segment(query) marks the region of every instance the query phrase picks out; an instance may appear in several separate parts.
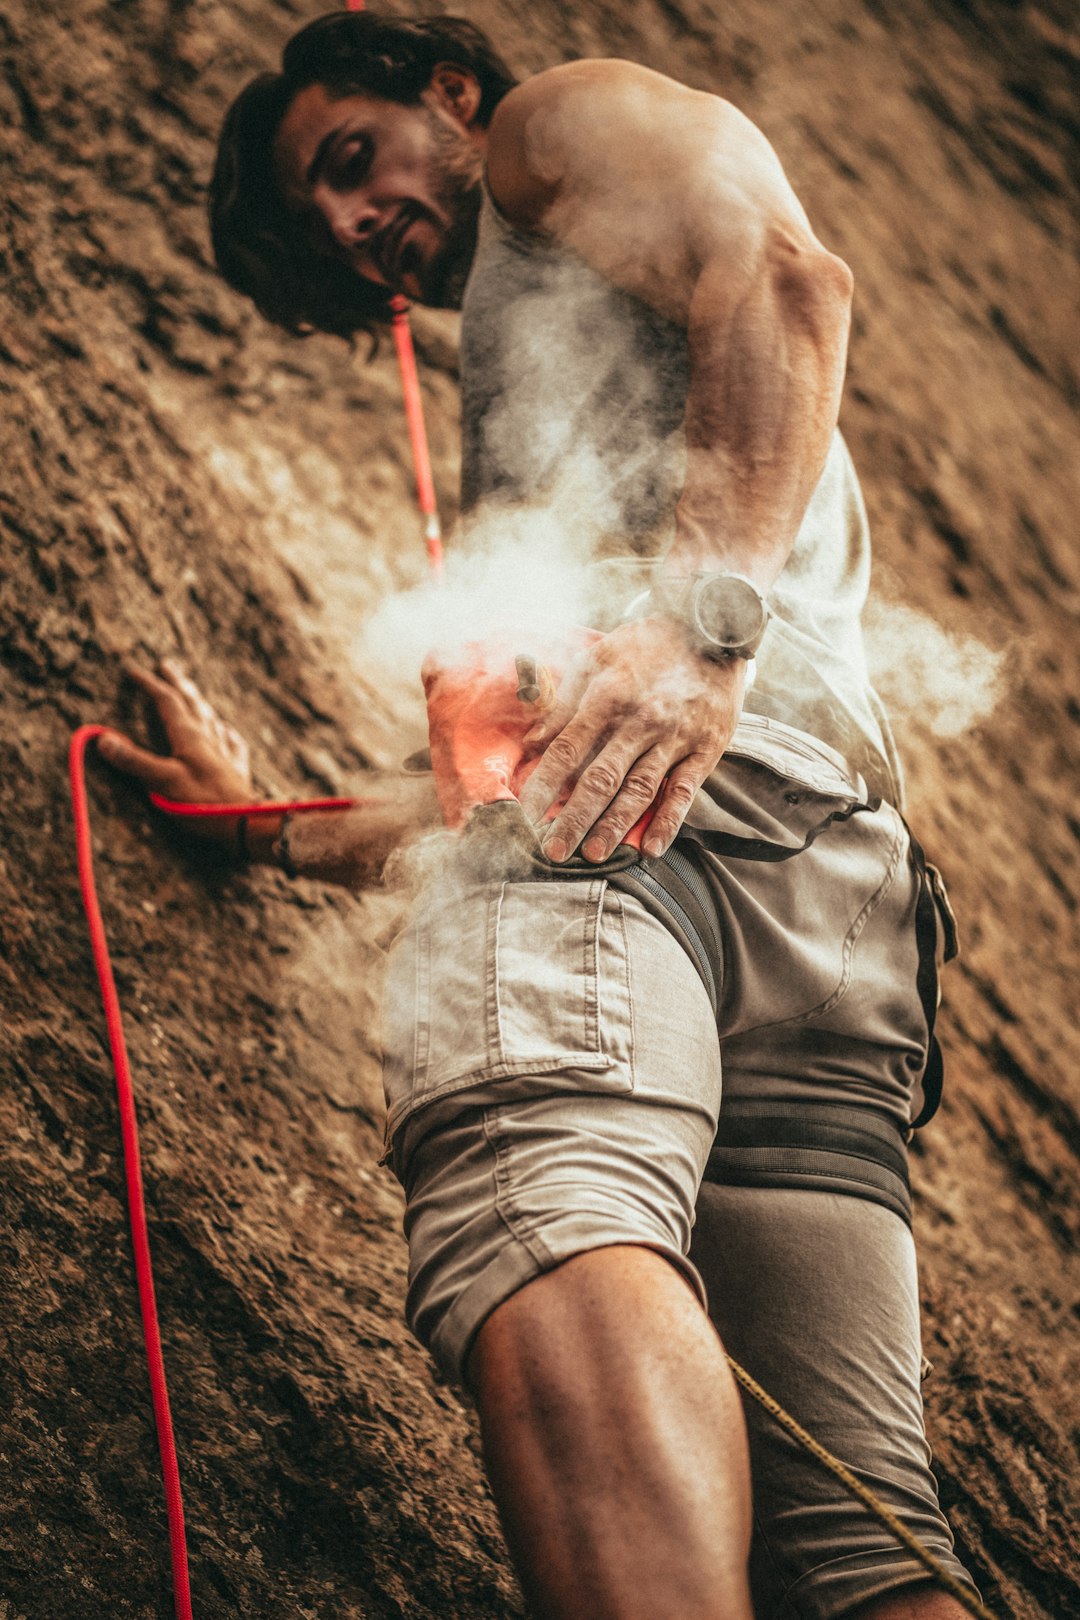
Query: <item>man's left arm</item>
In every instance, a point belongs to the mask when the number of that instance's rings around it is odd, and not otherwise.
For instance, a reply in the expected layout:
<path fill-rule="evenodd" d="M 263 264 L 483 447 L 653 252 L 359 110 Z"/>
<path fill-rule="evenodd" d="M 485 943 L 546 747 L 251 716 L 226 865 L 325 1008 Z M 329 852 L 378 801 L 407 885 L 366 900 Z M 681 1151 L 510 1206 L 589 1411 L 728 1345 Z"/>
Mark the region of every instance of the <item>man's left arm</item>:
<path fill-rule="evenodd" d="M 439 824 L 438 806 L 431 776 L 374 771 L 369 780 L 374 792 L 349 809 L 306 812 L 296 818 L 284 848 L 284 816 L 278 814 L 181 816 L 178 824 L 188 836 L 250 862 L 281 865 L 291 874 L 357 890 L 379 885 L 391 856 Z M 250 805 L 257 801 L 246 740 L 218 715 L 194 681 L 168 659 L 152 671 L 129 664 L 126 674 L 153 703 L 165 737 L 168 752 L 159 755 L 116 730 L 106 730 L 97 741 L 99 755 L 110 765 L 140 782 L 148 791 L 181 804 Z"/>
<path fill-rule="evenodd" d="M 765 595 L 785 564 L 825 460 L 839 409 L 853 281 L 847 267 L 818 243 L 766 139 L 734 107 L 625 64 L 590 63 L 545 104 L 543 74 L 532 110 L 511 104 L 507 145 L 500 150 L 496 123 L 488 168 L 497 200 L 528 223 L 530 172 L 542 171 L 545 187 L 531 196 L 540 224 L 615 281 L 686 326 L 691 370 L 686 416 L 687 472 L 665 571 L 676 578 L 700 571 L 741 573 Z M 548 834 L 546 846 L 556 860 L 581 844 L 587 857 L 603 860 L 666 783 L 644 847 L 657 854 L 673 840 L 696 792 L 724 752 L 741 712 L 747 669 L 745 659 L 711 661 L 698 654 L 678 620 L 660 613 L 610 633 L 530 741 L 546 752 L 527 789 L 526 807 L 536 816 L 577 778 L 573 793 Z M 586 165 L 577 169 L 574 143 L 559 132 L 575 128 L 574 100 L 592 108 L 594 130 Z M 543 152 L 543 163 L 504 160 L 516 134 L 518 154 Z"/>

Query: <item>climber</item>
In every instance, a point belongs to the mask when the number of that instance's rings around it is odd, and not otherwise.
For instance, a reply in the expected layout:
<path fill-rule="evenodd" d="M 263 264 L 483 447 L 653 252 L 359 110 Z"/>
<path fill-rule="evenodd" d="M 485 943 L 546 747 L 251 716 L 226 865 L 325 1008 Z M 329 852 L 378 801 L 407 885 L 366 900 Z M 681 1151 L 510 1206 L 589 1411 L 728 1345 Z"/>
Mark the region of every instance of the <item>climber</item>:
<path fill-rule="evenodd" d="M 521 729 L 521 754 L 537 760 L 521 800 L 544 837 L 528 875 L 482 880 L 453 866 L 423 894 L 392 957 L 386 1039 L 390 1161 L 407 1190 L 411 1323 L 445 1369 L 475 1394 L 490 1476 L 525 1592 L 540 1614 L 574 1617 L 807 1615 L 951 1620 L 963 1613 L 888 1536 L 767 1429 L 753 1426 L 753 1523 L 744 1419 L 703 1299 L 725 1343 L 852 1464 L 965 1581 L 936 1498 L 922 1426 L 917 1295 L 903 1135 L 930 1088 L 933 1004 L 925 869 L 898 813 L 901 781 L 886 721 L 867 681 L 858 626 L 870 559 L 859 486 L 836 428 L 851 298 L 851 272 L 819 243 L 764 137 L 731 105 L 624 62 L 573 62 L 516 85 L 488 41 L 468 23 L 336 13 L 304 28 L 287 47 L 282 75 L 261 75 L 234 104 L 222 135 L 211 200 L 215 249 L 224 275 L 284 327 L 353 334 L 384 322 L 392 294 L 462 310 L 463 508 L 514 533 L 523 513 L 545 512 L 599 556 L 653 561 L 596 571 L 605 634 L 565 666 L 555 703 Z M 117 736 L 100 744 L 106 757 L 177 798 L 236 795 L 209 722 L 177 677 L 143 675 L 174 747 L 164 763 Z M 340 851 L 305 864 L 303 841 L 324 836 L 313 817 L 262 842 L 292 870 L 328 875 Z M 357 873 L 377 868 L 389 836 L 357 814 L 349 833 Z M 652 807 L 639 864 L 616 859 L 629 829 Z M 415 785 L 406 820 L 423 822 Z"/>

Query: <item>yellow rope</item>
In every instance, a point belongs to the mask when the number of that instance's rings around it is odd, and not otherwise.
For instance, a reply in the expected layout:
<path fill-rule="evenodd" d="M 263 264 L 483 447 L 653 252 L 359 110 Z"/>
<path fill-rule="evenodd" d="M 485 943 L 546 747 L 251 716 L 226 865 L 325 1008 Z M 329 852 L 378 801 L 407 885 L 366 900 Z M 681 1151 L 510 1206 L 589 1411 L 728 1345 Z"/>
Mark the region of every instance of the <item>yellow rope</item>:
<path fill-rule="evenodd" d="M 978 1620 L 995 1620 L 995 1616 L 981 1601 L 970 1587 L 964 1585 L 919 1541 L 888 1506 L 838 1459 L 810 1434 L 738 1363 L 728 1354 L 727 1360 L 737 1381 L 780 1426 L 844 1485 L 912 1554 L 945 1590 Z"/>

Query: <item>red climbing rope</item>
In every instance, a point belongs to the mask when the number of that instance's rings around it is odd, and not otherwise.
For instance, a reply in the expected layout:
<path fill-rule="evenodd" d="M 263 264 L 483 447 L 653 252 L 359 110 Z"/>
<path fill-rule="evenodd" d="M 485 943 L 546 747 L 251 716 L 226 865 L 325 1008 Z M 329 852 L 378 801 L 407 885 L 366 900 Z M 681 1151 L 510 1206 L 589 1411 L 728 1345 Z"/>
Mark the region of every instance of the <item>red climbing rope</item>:
<path fill-rule="evenodd" d="M 405 411 L 410 437 L 415 474 L 417 499 L 423 520 L 423 532 L 429 563 L 436 577 L 441 576 L 443 565 L 442 538 L 425 424 L 416 358 L 409 317 L 409 302 L 400 293 L 391 300 L 391 328 L 400 370 Z M 366 0 L 347 0 L 346 9 L 351 12 L 363 12 Z"/>
<path fill-rule="evenodd" d="M 209 817 L 256 816 L 325 810 L 342 810 L 379 802 L 371 799 L 329 798 L 300 801 L 269 801 L 250 804 L 245 803 L 225 804 L 192 803 L 171 800 L 151 791 L 149 797 L 154 806 L 165 813 L 185 817 Z M 93 729 L 98 732 L 103 729 L 99 727 Z"/>
<path fill-rule="evenodd" d="M 183 1508 L 176 1448 L 162 1352 L 147 1227 L 133 1087 L 120 1006 L 95 885 L 85 768 L 86 748 L 107 728 L 88 724 L 74 732 L 68 753 L 80 884 L 106 1020 L 109 1044 L 116 1078 L 128 1204 L 142 1326 L 166 1499 L 176 1620 L 192 1620 L 192 1613 Z M 152 804 L 168 814 L 189 817 L 255 816 L 353 808 L 378 800 L 343 798 L 239 804 L 184 803 L 150 793 Z"/>
<path fill-rule="evenodd" d="M 80 727 L 72 738 L 68 757 L 75 822 L 79 877 L 103 1003 L 117 1087 L 129 1213 L 143 1332 L 165 1488 L 176 1615 L 178 1620 L 192 1620 L 182 1498 L 157 1315 L 145 1211 L 133 1090 L 118 998 L 95 886 L 85 773 L 85 754 L 88 744 L 107 729 L 97 724 Z"/>
<path fill-rule="evenodd" d="M 410 436 L 415 471 L 417 498 L 424 522 L 424 537 L 430 566 L 436 577 L 441 575 L 443 564 L 442 540 L 424 418 L 417 365 L 406 300 L 398 295 L 392 302 L 392 332 L 398 357 L 406 415 Z"/>
<path fill-rule="evenodd" d="M 107 728 L 98 724 L 80 727 L 70 740 L 69 763 L 80 883 L 104 1010 L 118 1094 L 127 1195 L 143 1333 L 166 1497 L 176 1620 L 192 1620 L 189 1574 L 179 1470 L 161 1346 L 146 1219 L 134 1094 L 119 1002 L 94 880 L 85 767 L 86 747 Z M 443 563 L 442 541 L 416 359 L 405 298 L 393 298 L 391 325 L 400 372 L 428 560 L 434 575 L 440 576 Z M 187 817 L 253 816 L 351 808 L 369 801 L 346 798 L 217 805 L 182 803 L 151 792 L 151 803 L 168 814 Z M 348 10 L 362 10 L 364 0 L 348 0 Z"/>

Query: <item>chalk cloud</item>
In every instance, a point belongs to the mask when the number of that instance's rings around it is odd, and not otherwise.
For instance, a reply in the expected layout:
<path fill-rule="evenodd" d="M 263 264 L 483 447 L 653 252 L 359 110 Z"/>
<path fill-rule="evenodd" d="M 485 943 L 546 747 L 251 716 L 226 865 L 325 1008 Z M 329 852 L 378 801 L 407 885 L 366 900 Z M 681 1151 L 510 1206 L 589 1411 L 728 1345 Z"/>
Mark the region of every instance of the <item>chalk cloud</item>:
<path fill-rule="evenodd" d="M 873 596 L 864 614 L 864 635 L 869 676 L 894 720 L 900 723 L 910 720 L 926 726 L 935 736 L 945 739 L 956 738 L 990 716 L 1003 695 L 1005 651 L 993 649 L 973 635 L 947 631 L 932 618 L 898 601 Z"/>

